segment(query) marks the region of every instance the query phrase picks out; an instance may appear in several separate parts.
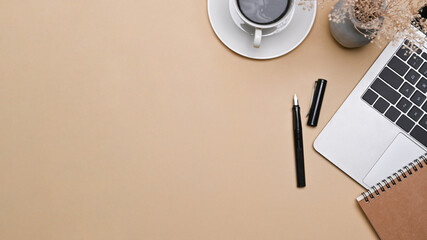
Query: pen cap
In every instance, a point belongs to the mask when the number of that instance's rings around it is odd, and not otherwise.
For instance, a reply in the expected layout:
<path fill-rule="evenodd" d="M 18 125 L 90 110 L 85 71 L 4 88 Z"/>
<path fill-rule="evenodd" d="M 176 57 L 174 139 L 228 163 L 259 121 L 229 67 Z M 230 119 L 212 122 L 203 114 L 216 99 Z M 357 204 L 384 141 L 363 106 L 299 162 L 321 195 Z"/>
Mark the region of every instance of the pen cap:
<path fill-rule="evenodd" d="M 318 121 L 322 104 L 323 99 L 325 92 L 327 81 L 323 79 L 318 79 L 315 83 L 315 84 L 311 105 L 310 110 L 308 116 L 308 125 L 313 127 L 317 126 Z"/>

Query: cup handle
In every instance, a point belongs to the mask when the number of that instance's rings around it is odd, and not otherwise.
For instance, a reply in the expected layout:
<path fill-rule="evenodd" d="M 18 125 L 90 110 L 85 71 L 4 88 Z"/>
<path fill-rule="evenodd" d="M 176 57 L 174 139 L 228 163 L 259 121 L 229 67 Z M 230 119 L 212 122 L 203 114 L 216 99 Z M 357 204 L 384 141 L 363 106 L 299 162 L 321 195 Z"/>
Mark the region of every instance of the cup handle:
<path fill-rule="evenodd" d="M 259 48 L 261 43 L 262 37 L 262 29 L 258 28 L 255 28 L 254 37 L 254 41 L 253 45 L 255 48 Z"/>

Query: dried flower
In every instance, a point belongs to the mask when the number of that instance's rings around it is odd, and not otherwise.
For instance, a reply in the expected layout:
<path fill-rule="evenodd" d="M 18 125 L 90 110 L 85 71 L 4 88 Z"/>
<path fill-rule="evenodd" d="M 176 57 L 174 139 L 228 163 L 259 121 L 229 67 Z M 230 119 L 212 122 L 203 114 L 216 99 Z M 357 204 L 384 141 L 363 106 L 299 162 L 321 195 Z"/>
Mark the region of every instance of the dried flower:
<path fill-rule="evenodd" d="M 417 42 L 422 45 L 427 43 L 426 37 L 419 34 L 412 24 L 414 19 L 418 19 L 420 28 L 423 32 L 427 32 L 427 20 L 421 17 L 419 10 L 426 5 L 425 0 L 344 0 L 342 7 L 339 11 L 332 11 L 329 15 L 329 20 L 337 23 L 341 23 L 351 18 L 355 24 L 355 28 L 366 37 L 380 46 L 390 41 L 394 41 L 404 37 L 408 39 L 412 42 Z M 313 6 L 313 0 L 300 0 L 300 5 L 309 8 Z M 319 0 L 319 5 L 322 6 L 328 3 L 337 1 L 335 0 Z"/>

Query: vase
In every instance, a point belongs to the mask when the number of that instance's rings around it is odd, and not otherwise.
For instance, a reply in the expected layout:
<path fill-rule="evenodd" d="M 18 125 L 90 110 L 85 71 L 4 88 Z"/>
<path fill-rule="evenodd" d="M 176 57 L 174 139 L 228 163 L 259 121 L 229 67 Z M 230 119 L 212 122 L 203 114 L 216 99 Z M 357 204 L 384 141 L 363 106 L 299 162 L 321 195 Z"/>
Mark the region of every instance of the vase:
<path fill-rule="evenodd" d="M 370 25 L 361 23 L 354 15 L 354 11 L 349 11 L 344 7 L 350 7 L 343 4 L 347 1 L 345 0 L 340 0 L 338 3 L 337 2 L 331 11 L 332 14 L 335 11 L 346 11 L 344 19 L 339 23 L 334 22 L 330 21 L 330 31 L 335 40 L 344 47 L 349 48 L 356 48 L 361 47 L 369 43 L 373 39 L 366 36 L 376 30 L 371 29 L 367 29 L 363 26 Z M 381 24 L 382 20 L 381 18 L 377 19 L 375 24 Z"/>

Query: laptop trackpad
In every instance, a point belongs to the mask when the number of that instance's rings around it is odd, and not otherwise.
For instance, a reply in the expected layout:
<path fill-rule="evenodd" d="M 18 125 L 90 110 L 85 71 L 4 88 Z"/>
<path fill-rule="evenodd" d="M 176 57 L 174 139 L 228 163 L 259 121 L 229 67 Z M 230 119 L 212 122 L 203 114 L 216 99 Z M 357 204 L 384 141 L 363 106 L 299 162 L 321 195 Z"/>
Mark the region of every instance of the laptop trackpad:
<path fill-rule="evenodd" d="M 393 141 L 363 180 L 364 183 L 369 186 L 373 186 L 382 180 L 391 175 L 399 169 L 406 165 L 410 162 L 416 159 L 420 156 L 426 152 L 406 136 L 400 133 Z"/>

